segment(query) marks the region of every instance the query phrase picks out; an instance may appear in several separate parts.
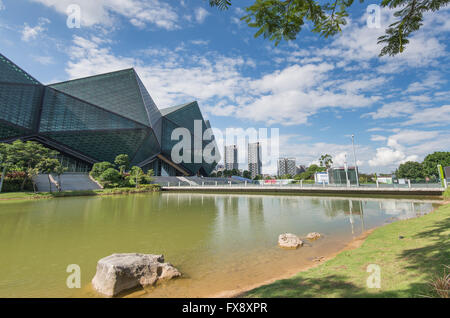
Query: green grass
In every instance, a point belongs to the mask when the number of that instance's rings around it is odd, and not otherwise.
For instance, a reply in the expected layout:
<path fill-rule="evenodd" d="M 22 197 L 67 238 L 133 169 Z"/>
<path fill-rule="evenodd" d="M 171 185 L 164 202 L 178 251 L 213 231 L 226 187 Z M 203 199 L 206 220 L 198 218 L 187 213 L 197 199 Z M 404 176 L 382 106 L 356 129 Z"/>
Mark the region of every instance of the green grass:
<path fill-rule="evenodd" d="M 43 192 L 39 193 L 27 192 L 0 193 L 0 202 L 3 201 L 9 202 L 12 201 L 20 201 L 32 199 L 48 199 L 58 197 L 67 197 L 84 196 L 113 195 L 124 194 L 143 193 L 159 191 L 160 187 L 157 185 L 146 185 L 139 188 L 123 188 L 101 189 L 97 190 L 77 191 L 67 191 L 48 193 L 50 192 Z"/>
<path fill-rule="evenodd" d="M 360 248 L 342 252 L 332 259 L 316 267 L 300 273 L 291 278 L 277 281 L 271 284 L 260 287 L 245 293 L 243 297 L 436 297 L 437 295 L 431 287 L 430 282 L 444 276 L 446 269 L 445 265 L 450 265 L 450 204 L 446 204 L 430 214 L 417 218 L 396 222 L 379 228 L 369 235 Z M 366 285 L 366 281 L 370 274 L 366 272 L 368 264 L 378 264 L 381 269 L 381 289 L 369 289 Z M 399 236 L 405 237 L 400 240 Z"/>
<path fill-rule="evenodd" d="M 450 187 L 448 187 L 443 193 L 444 200 L 445 199 L 450 199 Z"/>

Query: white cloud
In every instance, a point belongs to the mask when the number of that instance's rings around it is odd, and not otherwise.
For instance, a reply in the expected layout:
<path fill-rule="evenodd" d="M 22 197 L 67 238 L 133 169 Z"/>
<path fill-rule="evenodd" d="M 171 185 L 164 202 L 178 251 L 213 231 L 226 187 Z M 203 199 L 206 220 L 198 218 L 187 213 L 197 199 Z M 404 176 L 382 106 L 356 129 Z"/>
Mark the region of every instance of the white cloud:
<path fill-rule="evenodd" d="M 201 24 L 202 23 L 204 22 L 206 18 L 210 13 L 205 9 L 201 7 L 200 7 L 195 10 L 195 18 L 196 22 Z"/>
<path fill-rule="evenodd" d="M 54 58 L 50 56 L 33 56 L 33 59 L 39 63 L 43 65 L 50 65 L 55 63 Z"/>
<path fill-rule="evenodd" d="M 38 23 L 36 26 L 32 27 L 25 23 L 21 33 L 22 33 L 21 39 L 26 42 L 37 39 L 40 35 L 44 33 L 47 29 L 45 26 L 50 23 L 50 20 L 49 20 L 45 18 L 39 18 Z"/>
<path fill-rule="evenodd" d="M 418 157 L 415 155 L 410 156 L 406 156 L 403 151 L 390 148 L 387 147 L 377 148 L 375 158 L 369 160 L 369 164 L 371 167 L 388 166 L 396 166 L 403 162 L 410 161 L 416 161 Z"/>
<path fill-rule="evenodd" d="M 4 10 L 5 9 L 5 5 L 4 5 L 2 0 L 0 0 L 0 11 Z"/>
<path fill-rule="evenodd" d="M 440 107 L 431 107 L 416 111 L 411 115 L 409 120 L 404 123 L 404 125 L 414 125 L 418 124 L 422 125 L 426 124 L 427 125 L 449 125 L 450 121 L 450 105 L 444 105 Z"/>
<path fill-rule="evenodd" d="M 418 161 L 422 160 L 424 156 L 435 151 L 445 151 L 448 147 L 443 140 L 448 140 L 450 137 L 448 132 L 444 131 L 405 130 L 402 130 L 386 138 L 386 147 L 381 147 L 376 149 L 375 157 L 368 161 L 370 167 L 391 167 L 391 169 L 395 169 L 398 165 L 407 161 Z"/>
<path fill-rule="evenodd" d="M 209 43 L 209 41 L 207 40 L 191 40 L 190 42 L 195 45 L 208 45 Z"/>
<path fill-rule="evenodd" d="M 429 72 L 425 78 L 421 81 L 415 82 L 409 85 L 408 90 L 407 88 L 406 93 L 416 92 L 421 91 L 432 89 L 436 89 L 440 87 L 442 83 L 443 84 L 446 83 L 446 80 L 443 80 L 438 72 L 434 71 L 433 72 Z"/>
<path fill-rule="evenodd" d="M 375 96 L 367 97 L 360 92 L 367 88 L 363 85 L 356 88 L 354 82 L 342 87 L 340 83 L 335 83 L 329 79 L 335 66 L 327 63 L 295 65 L 273 72 L 259 78 L 249 78 L 243 75 L 243 68 L 256 66 L 252 60 L 241 57 L 228 57 L 212 52 L 203 55 L 179 53 L 175 50 L 151 48 L 142 53 L 145 58 L 151 57 L 151 62 L 147 63 L 135 58 L 114 55 L 108 43 L 75 36 L 73 47 L 69 50 L 71 59 L 66 70 L 72 78 L 86 76 L 134 66 L 158 104 L 164 107 L 194 99 L 199 100 L 204 107 L 213 114 L 227 116 L 234 116 L 272 124 L 277 123 L 288 125 L 306 123 L 309 116 L 316 114 L 321 109 L 329 107 L 344 109 L 349 109 L 370 106 L 379 98 Z"/>
<path fill-rule="evenodd" d="M 113 27 L 118 23 L 117 16 L 121 16 L 127 19 L 132 24 L 141 28 L 149 25 L 153 25 L 162 29 L 171 30 L 179 28 L 178 23 L 178 15 L 171 5 L 164 1 L 158 0 L 77 0 L 76 2 L 81 8 L 81 16 L 82 26 L 90 27 L 96 25 L 101 25 L 109 27 Z M 53 8 L 60 13 L 66 15 L 66 11 L 69 5 L 75 2 L 72 0 L 31 0 Z"/>
<path fill-rule="evenodd" d="M 374 119 L 380 119 L 398 117 L 406 116 L 413 113 L 417 109 L 414 103 L 407 101 L 399 101 L 387 103 L 378 108 L 376 112 L 373 112 L 363 115 L 363 117 L 370 116 Z"/>

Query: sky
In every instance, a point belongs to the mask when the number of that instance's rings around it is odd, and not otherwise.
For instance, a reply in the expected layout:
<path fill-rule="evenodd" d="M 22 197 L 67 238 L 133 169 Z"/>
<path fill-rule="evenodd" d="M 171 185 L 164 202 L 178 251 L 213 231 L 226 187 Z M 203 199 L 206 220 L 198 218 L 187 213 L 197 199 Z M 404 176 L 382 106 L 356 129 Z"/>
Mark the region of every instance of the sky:
<path fill-rule="evenodd" d="M 448 50 L 450 25 L 450 7 L 426 15 L 422 28 L 412 36 L 405 52 L 395 57 L 378 57 L 381 47 L 376 40 L 394 20 L 392 10 L 381 9 L 380 28 L 370 28 L 367 23 L 367 5 L 379 2 L 354 3 L 347 24 L 339 35 L 325 39 L 310 31 L 310 25 L 306 24 L 296 40 L 275 45 L 267 39 L 253 37 L 255 30 L 240 21 L 250 0 L 232 1 L 236 4 L 227 11 L 210 8 L 206 0 L 0 0 L 0 52 L 43 83 L 47 84 L 134 67 L 160 109 L 196 100 L 212 126 L 223 131 L 230 129 L 243 133 L 250 128 L 279 129 L 279 156 L 296 158 L 298 166 L 316 163 L 321 154 L 331 154 L 336 165 L 342 165 L 346 157 L 350 165 L 354 162 L 350 135 L 355 134 L 356 155 L 360 171 L 368 173 L 390 173 L 404 161 L 421 161 L 426 155 L 435 151 L 450 151 L 450 79 Z M 67 10 L 72 3 L 79 5 L 81 19 L 80 28 L 69 28 Z M 276 173 L 276 161 L 264 162 L 263 173 Z"/>

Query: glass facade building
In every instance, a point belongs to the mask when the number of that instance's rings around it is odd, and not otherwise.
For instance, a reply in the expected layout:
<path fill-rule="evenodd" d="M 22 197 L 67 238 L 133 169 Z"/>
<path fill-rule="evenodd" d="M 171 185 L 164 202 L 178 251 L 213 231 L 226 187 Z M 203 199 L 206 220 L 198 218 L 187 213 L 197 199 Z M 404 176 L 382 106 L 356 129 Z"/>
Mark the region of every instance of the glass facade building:
<path fill-rule="evenodd" d="M 209 175 L 218 162 L 207 163 L 203 159 L 199 162 L 183 162 L 175 164 L 171 157 L 172 147 L 180 141 L 171 139 L 173 130 L 180 127 L 188 129 L 191 134 L 191 145 L 200 144 L 204 147 L 212 141 L 203 139 L 203 134 L 211 125 L 204 119 L 196 101 L 191 103 L 159 110 L 134 69 L 129 69 L 48 85 L 43 85 L 0 53 L 0 142 L 11 142 L 17 139 L 36 141 L 60 152 L 60 161 L 73 172 L 87 172 L 94 163 L 104 161 L 114 162 L 115 157 L 120 154 L 128 154 L 132 164 L 142 167 L 144 170 L 153 169 L 156 175 Z M 195 136 L 194 121 L 201 122 L 201 136 Z"/>

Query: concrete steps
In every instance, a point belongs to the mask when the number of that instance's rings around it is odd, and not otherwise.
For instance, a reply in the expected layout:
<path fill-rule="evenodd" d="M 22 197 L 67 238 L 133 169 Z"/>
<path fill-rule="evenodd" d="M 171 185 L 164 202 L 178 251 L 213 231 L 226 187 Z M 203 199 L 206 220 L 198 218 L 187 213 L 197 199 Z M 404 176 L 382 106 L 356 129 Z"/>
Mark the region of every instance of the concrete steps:
<path fill-rule="evenodd" d="M 66 173 L 61 176 L 61 187 L 63 191 L 75 191 L 96 190 L 101 188 L 97 183 L 91 180 L 88 174 L 76 174 Z M 41 174 L 34 178 L 38 192 L 49 192 L 50 189 L 47 174 Z M 52 191 L 57 191 L 55 184 L 52 184 Z M 53 176 L 53 178 L 57 183 L 58 179 L 57 176 Z"/>

